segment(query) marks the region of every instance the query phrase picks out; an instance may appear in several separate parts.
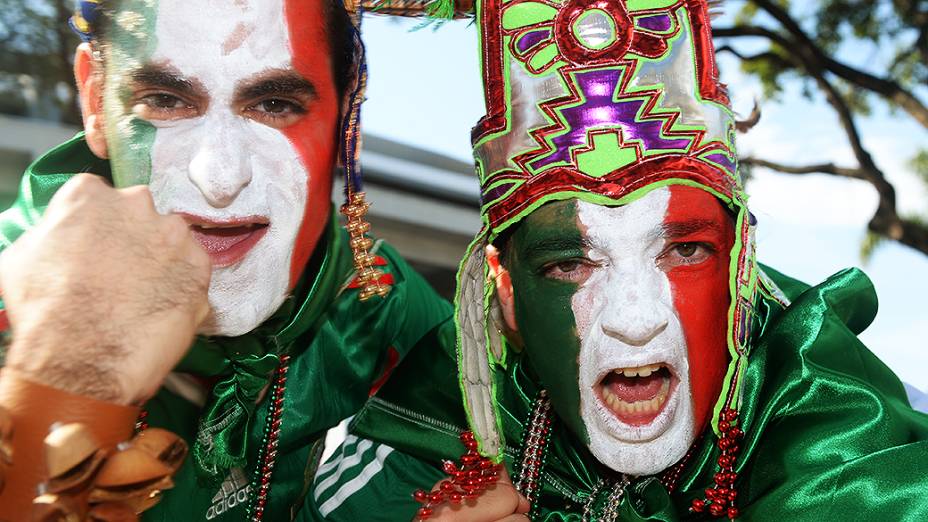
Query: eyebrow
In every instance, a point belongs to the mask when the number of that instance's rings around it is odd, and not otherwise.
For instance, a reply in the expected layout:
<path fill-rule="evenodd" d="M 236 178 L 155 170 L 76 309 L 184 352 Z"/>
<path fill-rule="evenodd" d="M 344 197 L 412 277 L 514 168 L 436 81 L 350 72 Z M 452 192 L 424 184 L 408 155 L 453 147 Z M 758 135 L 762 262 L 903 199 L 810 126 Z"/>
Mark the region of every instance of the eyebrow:
<path fill-rule="evenodd" d="M 585 238 L 575 237 L 553 237 L 542 239 L 527 245 L 523 251 L 525 256 L 530 257 L 549 252 L 555 252 L 573 249 L 587 250 L 590 246 L 590 242 Z"/>
<path fill-rule="evenodd" d="M 169 67 L 165 66 L 148 64 L 131 74 L 134 83 L 163 88 L 175 91 L 181 94 L 194 95 L 199 91 L 194 82 L 187 79 Z"/>
<path fill-rule="evenodd" d="M 274 95 L 301 95 L 316 98 L 317 90 L 312 83 L 293 71 L 276 71 L 264 76 L 241 83 L 236 87 L 236 99 L 251 99 Z"/>
<path fill-rule="evenodd" d="M 695 233 L 705 231 L 717 231 L 721 229 L 720 225 L 716 220 L 702 219 L 695 219 L 686 221 L 663 223 L 660 228 L 660 236 L 666 238 L 672 238 L 683 237 Z"/>

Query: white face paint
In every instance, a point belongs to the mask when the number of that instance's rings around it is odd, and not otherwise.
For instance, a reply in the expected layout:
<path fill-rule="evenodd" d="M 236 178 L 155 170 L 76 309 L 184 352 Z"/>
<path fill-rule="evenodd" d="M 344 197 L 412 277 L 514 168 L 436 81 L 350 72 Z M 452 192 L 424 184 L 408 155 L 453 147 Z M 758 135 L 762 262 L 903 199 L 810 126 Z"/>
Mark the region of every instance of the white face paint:
<path fill-rule="evenodd" d="M 683 457 L 694 439 L 693 403 L 690 391 L 687 347 L 681 322 L 674 308 L 670 282 L 655 262 L 665 246 L 660 230 L 670 201 L 670 189 L 662 188 L 653 191 L 636 201 L 622 207 L 607 207 L 578 201 L 578 219 L 590 245 L 589 258 L 599 266 L 576 292 L 571 303 L 581 344 L 579 360 L 580 411 L 590 439 L 590 450 L 597 459 L 612 469 L 634 475 L 654 474 L 667 468 Z M 647 376 L 650 386 L 631 387 L 620 384 Z"/>
<path fill-rule="evenodd" d="M 184 78 L 201 86 L 209 96 L 205 111 L 195 118 L 151 122 L 157 129 L 151 154 L 152 168 L 150 187 L 159 213 L 183 213 L 191 223 L 204 225 L 197 237 L 211 253 L 214 264 L 208 297 L 215 317 L 202 333 L 235 336 L 250 332 L 278 309 L 289 291 L 291 258 L 307 199 L 307 172 L 296 149 L 282 132 L 241 116 L 233 109 L 233 93 L 238 83 L 274 69 L 291 69 L 292 56 L 282 0 L 215 2 L 180 0 L 161 0 L 158 4 L 156 35 L 158 40 L 150 62 L 170 66 Z M 209 227 L 230 227 L 226 237 Z"/>

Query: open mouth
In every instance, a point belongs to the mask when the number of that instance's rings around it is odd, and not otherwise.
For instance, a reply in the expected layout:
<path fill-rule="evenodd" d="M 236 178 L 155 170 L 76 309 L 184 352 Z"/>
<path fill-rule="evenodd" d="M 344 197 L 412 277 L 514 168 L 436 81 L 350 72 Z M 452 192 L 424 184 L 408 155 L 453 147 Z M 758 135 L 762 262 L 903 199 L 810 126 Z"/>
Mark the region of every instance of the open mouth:
<path fill-rule="evenodd" d="M 252 218 L 223 222 L 207 220 L 190 216 L 185 216 L 195 239 L 201 244 L 210 257 L 214 267 L 222 267 L 234 264 L 241 260 L 266 233 L 270 223 L 264 218 Z"/>
<path fill-rule="evenodd" d="M 634 426 L 644 426 L 654 421 L 664 409 L 675 386 L 676 378 L 665 364 L 660 363 L 638 367 L 615 369 L 604 376 L 597 386 L 602 403 L 609 410 L 623 423 Z"/>

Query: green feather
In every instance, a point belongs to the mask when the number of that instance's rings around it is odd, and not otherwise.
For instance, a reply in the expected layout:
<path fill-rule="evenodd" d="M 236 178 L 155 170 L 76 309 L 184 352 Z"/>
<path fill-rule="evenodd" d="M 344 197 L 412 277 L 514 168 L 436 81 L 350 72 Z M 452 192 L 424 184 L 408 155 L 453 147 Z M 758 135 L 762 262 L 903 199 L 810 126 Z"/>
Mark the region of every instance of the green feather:
<path fill-rule="evenodd" d="M 398 0 L 375 0 L 367 4 L 367 11 L 376 12 L 393 7 L 401 8 L 405 7 L 409 7 L 411 3 L 420 7 L 423 20 L 412 29 L 413 32 L 432 25 L 435 30 L 446 22 L 455 18 L 455 0 L 419 0 L 419 2 L 414 2 Z"/>
<path fill-rule="evenodd" d="M 426 12 L 428 17 L 434 19 L 442 19 L 446 20 L 454 18 L 455 10 L 455 4 L 454 0 L 431 0 L 426 6 Z"/>

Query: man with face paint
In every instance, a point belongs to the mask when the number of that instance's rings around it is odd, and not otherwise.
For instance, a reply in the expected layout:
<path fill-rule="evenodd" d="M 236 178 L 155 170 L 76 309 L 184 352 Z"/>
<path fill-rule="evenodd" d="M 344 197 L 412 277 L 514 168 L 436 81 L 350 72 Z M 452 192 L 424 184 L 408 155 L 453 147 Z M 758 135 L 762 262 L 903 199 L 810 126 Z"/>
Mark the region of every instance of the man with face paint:
<path fill-rule="evenodd" d="M 739 178 L 734 140 L 736 126 L 717 75 L 706 0 L 482 0 L 476 4 L 487 113 L 472 133 L 485 224 L 460 268 L 457 301 L 458 351 L 428 365 L 412 355 L 354 420 L 351 439 L 316 479 L 317 518 L 353 520 L 374 500 L 393 509 L 365 520 L 421 519 L 483 521 L 673 520 L 742 517 L 749 520 L 926 519 L 928 506 L 921 493 L 928 456 L 928 417 L 910 408 L 900 381 L 855 338 L 876 314 L 876 297 L 869 279 L 856 269 L 841 272 L 812 288 L 756 263 L 753 236 L 755 225 Z M 446 385 L 457 364 L 463 397 Z M 373 462 L 378 472 L 359 479 L 358 467 Z"/>
<path fill-rule="evenodd" d="M 145 514 L 145 520 L 290 520 L 300 514 L 327 429 L 354 413 L 409 351 L 435 352 L 453 310 L 388 246 L 368 238 L 357 166 L 359 147 L 358 113 L 366 77 L 356 3 L 322 0 L 273 0 L 200 3 L 180 0 L 84 0 L 72 23 L 85 39 L 74 60 L 86 131 L 37 160 L 25 174 L 19 201 L 0 218 L 3 246 L 23 236 L 5 257 L 4 275 L 14 336 L 0 384 L 0 402 L 13 412 L 12 465 L 0 490 L 0 519 L 26 519 L 37 483 L 45 479 L 38 451 L 52 423 L 81 422 L 111 447 L 147 426 L 170 429 L 187 440 L 192 452 L 157 505 Z M 330 199 L 336 159 L 347 173 L 347 231 L 340 229 Z M 53 266 L 55 299 L 39 299 L 35 266 Z M 93 255 L 108 255 L 100 270 L 112 274 L 109 288 L 91 268 Z M 201 323 L 205 260 L 209 256 L 208 314 Z M 118 191 L 77 172 L 89 172 L 111 181 Z M 68 244 L 53 261 L 55 237 Z M 178 267 L 170 273 L 157 271 L 164 264 Z M 199 335 L 184 357 L 195 327 Z"/>

